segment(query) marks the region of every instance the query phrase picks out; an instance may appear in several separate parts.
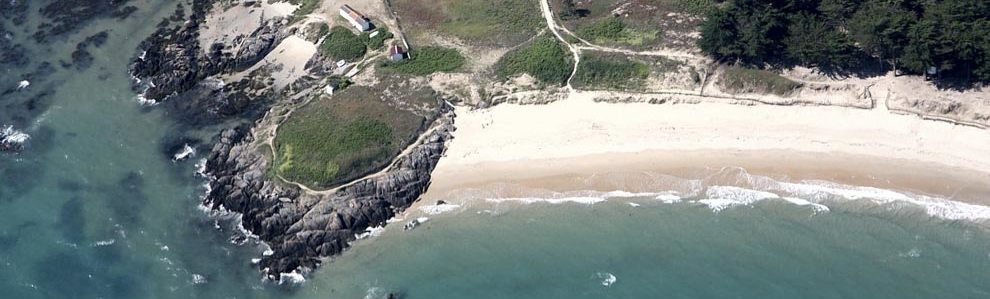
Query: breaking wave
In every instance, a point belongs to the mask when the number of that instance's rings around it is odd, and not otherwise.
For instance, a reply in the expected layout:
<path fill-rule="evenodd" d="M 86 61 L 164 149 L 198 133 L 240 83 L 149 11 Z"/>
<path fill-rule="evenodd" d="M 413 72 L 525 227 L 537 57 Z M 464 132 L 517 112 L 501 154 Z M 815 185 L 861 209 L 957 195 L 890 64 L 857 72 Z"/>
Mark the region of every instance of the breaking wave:
<path fill-rule="evenodd" d="M 703 206 L 716 213 L 740 206 L 750 206 L 759 202 L 770 201 L 808 208 L 816 214 L 830 212 L 841 204 L 854 202 L 858 205 L 879 206 L 899 205 L 892 208 L 920 208 L 930 217 L 947 220 L 962 220 L 978 222 L 990 220 L 990 207 L 951 200 L 946 198 L 864 186 L 847 185 L 818 180 L 783 181 L 763 176 L 752 175 L 739 168 L 721 170 L 707 177 L 699 179 L 673 179 L 669 176 L 652 174 L 642 174 L 649 178 L 663 177 L 662 182 L 634 177 L 622 177 L 622 185 L 615 186 L 639 190 L 670 190 L 657 192 L 625 191 L 576 191 L 560 192 L 508 184 L 496 184 L 483 188 L 460 190 L 443 199 L 448 202 L 455 202 L 463 205 L 473 200 L 482 199 L 487 203 L 546 204 L 556 205 L 565 204 L 595 205 L 612 201 L 635 207 L 650 203 L 677 204 L 690 204 Z M 526 194 L 526 196 L 501 196 L 505 194 Z M 629 184 L 638 180 L 646 184 Z"/>
<path fill-rule="evenodd" d="M 30 139 L 30 135 L 23 132 L 17 130 L 13 128 L 14 127 L 9 125 L 7 126 L 0 126 L 0 150 L 8 149 L 13 150 L 17 150 L 21 149 L 26 142 Z"/>

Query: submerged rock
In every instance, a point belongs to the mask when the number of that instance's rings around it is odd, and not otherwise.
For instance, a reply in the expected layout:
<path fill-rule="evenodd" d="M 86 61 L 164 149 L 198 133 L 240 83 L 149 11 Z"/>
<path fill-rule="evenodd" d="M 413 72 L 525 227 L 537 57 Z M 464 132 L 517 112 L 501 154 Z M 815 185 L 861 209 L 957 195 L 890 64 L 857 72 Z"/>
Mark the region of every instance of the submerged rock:
<path fill-rule="evenodd" d="M 17 130 L 12 127 L 14 126 L 5 126 L 7 127 L 0 126 L 0 151 L 18 151 L 23 150 L 26 142 L 30 139 L 30 135 Z"/>

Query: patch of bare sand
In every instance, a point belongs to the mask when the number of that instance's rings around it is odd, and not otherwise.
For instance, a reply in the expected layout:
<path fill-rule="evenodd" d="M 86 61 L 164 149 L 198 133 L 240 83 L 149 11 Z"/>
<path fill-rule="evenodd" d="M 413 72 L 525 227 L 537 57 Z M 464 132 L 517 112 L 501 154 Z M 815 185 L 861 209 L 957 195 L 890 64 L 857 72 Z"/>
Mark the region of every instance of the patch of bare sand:
<path fill-rule="evenodd" d="M 270 75 L 274 80 L 275 88 L 280 90 L 300 78 L 306 75 L 305 64 L 317 53 L 317 48 L 315 44 L 295 35 L 286 38 L 259 62 L 250 68 L 244 71 L 230 75 L 225 79 L 228 81 L 234 81 L 238 80 L 260 68 L 264 68 L 270 71 Z"/>
<path fill-rule="evenodd" d="M 234 47 L 226 50 L 236 54 L 240 44 L 234 41 L 249 36 L 266 21 L 276 18 L 291 16 L 298 6 L 285 2 L 269 3 L 265 1 L 259 1 L 260 7 L 237 5 L 226 7 L 222 5 L 216 5 L 206 19 L 200 30 L 198 39 L 204 51 L 208 51 L 213 43 L 219 42 Z"/>

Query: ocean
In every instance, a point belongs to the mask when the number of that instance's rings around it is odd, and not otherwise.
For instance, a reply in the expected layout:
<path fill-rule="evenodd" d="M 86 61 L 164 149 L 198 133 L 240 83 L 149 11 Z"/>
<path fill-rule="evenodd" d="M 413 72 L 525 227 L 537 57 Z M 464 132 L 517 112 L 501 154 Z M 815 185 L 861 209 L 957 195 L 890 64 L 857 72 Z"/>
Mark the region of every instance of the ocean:
<path fill-rule="evenodd" d="M 10 19 L 1 20 L 9 35 L 1 37 L 23 46 L 31 62 L 21 65 L 5 64 L 0 75 L 0 91 L 12 89 L 47 61 L 53 66 L 50 75 L 31 77 L 31 85 L 0 97 L 0 126 L 9 125 L 31 136 L 22 154 L 0 153 L 0 298 L 385 298 L 389 292 L 404 298 L 990 298 L 990 236 L 985 221 L 990 216 L 985 208 L 887 190 L 856 189 L 863 192 L 824 196 L 795 189 L 749 190 L 750 186 L 707 186 L 696 193 L 660 188 L 651 192 L 570 192 L 511 198 L 483 190 L 462 190 L 444 206 L 426 202 L 384 229 L 354 243 L 354 247 L 302 279 L 276 284 L 264 281 L 251 260 L 264 254 L 265 245 L 233 239 L 230 219 L 215 219 L 199 208 L 205 180 L 195 173 L 208 148 L 201 145 L 190 160 L 173 161 L 163 141 L 187 130 L 159 107 L 143 106 L 131 90 L 126 68 L 139 42 L 174 8 L 174 1 L 131 1 L 139 9 L 126 19 L 101 19 L 81 24 L 76 33 L 40 44 L 31 40 L 38 8 L 51 1 L 30 1 L 28 22 L 15 26 Z M 105 46 L 88 48 L 94 59 L 89 67 L 65 66 L 80 40 L 106 29 L 109 35 Z M 425 222 L 414 230 L 403 230 L 401 224 L 421 216 Z"/>

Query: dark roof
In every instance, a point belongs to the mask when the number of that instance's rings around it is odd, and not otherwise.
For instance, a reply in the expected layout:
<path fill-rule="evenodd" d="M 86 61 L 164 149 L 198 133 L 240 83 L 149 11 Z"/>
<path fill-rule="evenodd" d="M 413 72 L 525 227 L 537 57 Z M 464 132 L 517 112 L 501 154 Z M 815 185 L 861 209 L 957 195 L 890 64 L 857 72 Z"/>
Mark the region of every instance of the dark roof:
<path fill-rule="evenodd" d="M 391 45 L 388 50 L 388 54 L 391 56 L 392 55 L 399 54 L 403 54 L 405 53 L 404 49 L 400 46 L 396 45 Z"/>

